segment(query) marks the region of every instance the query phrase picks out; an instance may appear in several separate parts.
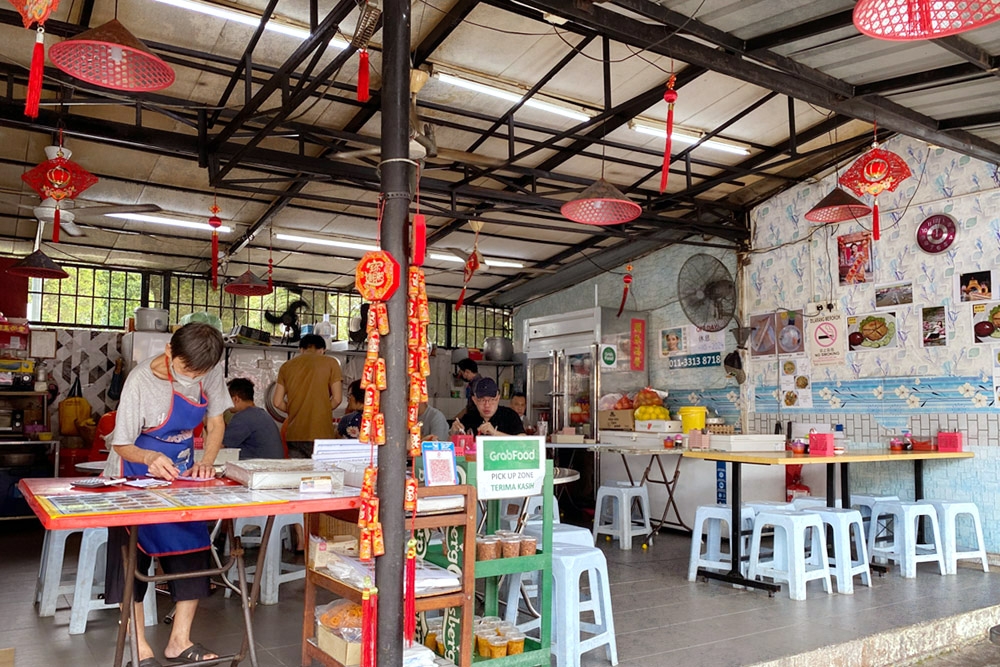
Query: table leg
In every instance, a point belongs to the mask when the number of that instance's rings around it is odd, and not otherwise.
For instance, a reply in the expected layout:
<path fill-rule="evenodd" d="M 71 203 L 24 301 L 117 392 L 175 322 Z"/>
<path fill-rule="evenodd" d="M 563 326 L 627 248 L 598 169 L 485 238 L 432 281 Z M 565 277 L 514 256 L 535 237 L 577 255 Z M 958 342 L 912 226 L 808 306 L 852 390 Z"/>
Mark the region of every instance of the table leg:
<path fill-rule="evenodd" d="M 634 480 L 632 475 L 630 469 L 629 465 L 627 461 L 627 457 L 625 453 L 621 453 L 620 455 L 629 481 L 631 486 L 635 486 Z"/>
<path fill-rule="evenodd" d="M 138 639 L 137 630 L 132 620 L 134 589 L 134 580 L 136 565 L 136 554 L 138 531 L 137 527 L 133 526 L 128 529 L 129 537 L 128 547 L 123 547 L 124 586 L 123 590 L 119 625 L 117 635 L 115 657 L 113 665 L 119 667 L 123 666 L 125 641 L 127 632 L 130 642 L 130 650 L 136 664 L 138 664 Z"/>
<path fill-rule="evenodd" d="M 836 464 L 832 463 L 828 463 L 826 466 L 826 484 L 827 506 L 832 508 L 836 506 L 836 487 L 835 483 L 836 471 Z"/>
<path fill-rule="evenodd" d="M 842 506 L 846 509 L 850 509 L 851 506 L 849 475 L 849 463 L 844 462 L 840 464 L 840 474 Z"/>
<path fill-rule="evenodd" d="M 916 501 L 921 501 L 924 497 L 924 493 L 923 460 L 919 459 L 913 460 L 914 468 L 914 496 Z M 925 544 L 924 523 L 923 519 L 918 519 L 917 544 Z"/>
<path fill-rule="evenodd" d="M 730 547 L 732 558 L 731 570 L 727 573 L 721 573 L 699 568 L 698 575 L 709 579 L 713 579 L 751 588 L 755 588 L 768 591 L 769 595 L 780 590 L 780 585 L 753 580 L 743 576 L 740 569 L 742 560 L 741 489 L 741 462 L 730 462 L 730 500 L 732 511 L 730 523 L 731 528 Z M 700 539 L 700 536 L 693 536 L 692 539 Z"/>
<path fill-rule="evenodd" d="M 692 533 L 692 528 L 686 525 L 680 515 L 674 496 L 674 492 L 679 478 L 679 470 L 681 465 L 682 457 L 678 455 L 673 475 L 669 480 L 659 454 L 652 454 L 648 465 L 645 471 L 640 485 L 650 483 L 663 484 L 666 488 L 668 497 L 659 521 L 655 523 L 654 533 L 659 532 L 664 525 L 678 528 Z M 661 473 L 661 480 L 652 479 L 649 475 L 654 459 Z M 667 519 L 672 507 L 676 521 L 671 521 Z"/>

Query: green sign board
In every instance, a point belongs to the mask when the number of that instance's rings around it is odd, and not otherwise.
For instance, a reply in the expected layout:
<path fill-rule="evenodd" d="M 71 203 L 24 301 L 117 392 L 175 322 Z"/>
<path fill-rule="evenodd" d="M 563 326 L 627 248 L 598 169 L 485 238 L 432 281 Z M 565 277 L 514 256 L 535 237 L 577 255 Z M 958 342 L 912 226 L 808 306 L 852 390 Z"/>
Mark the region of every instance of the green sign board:
<path fill-rule="evenodd" d="M 544 438 L 536 436 L 525 436 L 521 437 L 505 436 L 489 437 L 479 436 L 476 443 L 477 492 L 479 499 L 492 499 L 522 497 L 541 494 L 545 471 Z"/>

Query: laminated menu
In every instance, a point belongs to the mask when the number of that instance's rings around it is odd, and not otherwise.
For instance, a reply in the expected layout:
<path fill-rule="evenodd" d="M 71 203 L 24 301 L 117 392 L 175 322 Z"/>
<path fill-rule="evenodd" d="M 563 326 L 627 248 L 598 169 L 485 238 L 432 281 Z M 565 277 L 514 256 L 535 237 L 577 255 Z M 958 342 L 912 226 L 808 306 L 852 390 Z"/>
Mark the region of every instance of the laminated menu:
<path fill-rule="evenodd" d="M 331 477 L 334 493 L 344 488 L 344 471 L 332 462 L 307 459 L 249 459 L 226 463 L 224 476 L 253 489 L 298 489 L 303 478 L 321 475 Z"/>

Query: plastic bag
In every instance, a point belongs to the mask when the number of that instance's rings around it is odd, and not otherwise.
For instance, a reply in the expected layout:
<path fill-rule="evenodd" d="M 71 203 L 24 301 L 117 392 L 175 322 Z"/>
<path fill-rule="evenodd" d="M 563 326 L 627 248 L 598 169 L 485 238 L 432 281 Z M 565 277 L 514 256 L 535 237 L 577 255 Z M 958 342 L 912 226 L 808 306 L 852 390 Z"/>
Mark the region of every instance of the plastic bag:
<path fill-rule="evenodd" d="M 333 601 L 325 605 L 316 607 L 315 614 L 317 621 L 323 626 L 335 634 L 350 642 L 360 642 L 362 629 L 362 607 L 355 603 L 342 599 Z"/>

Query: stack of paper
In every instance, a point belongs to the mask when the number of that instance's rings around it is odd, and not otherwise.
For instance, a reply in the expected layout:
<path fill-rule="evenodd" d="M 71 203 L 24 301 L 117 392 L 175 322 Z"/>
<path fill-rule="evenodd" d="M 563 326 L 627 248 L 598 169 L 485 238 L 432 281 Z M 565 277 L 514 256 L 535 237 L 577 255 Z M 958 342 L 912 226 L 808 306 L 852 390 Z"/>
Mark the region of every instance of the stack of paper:
<path fill-rule="evenodd" d="M 333 463 L 329 462 L 304 459 L 250 459 L 226 463 L 225 476 L 243 484 L 251 489 L 299 489 L 302 478 L 321 475 L 330 476 L 334 493 L 344 488 L 344 471 Z"/>

